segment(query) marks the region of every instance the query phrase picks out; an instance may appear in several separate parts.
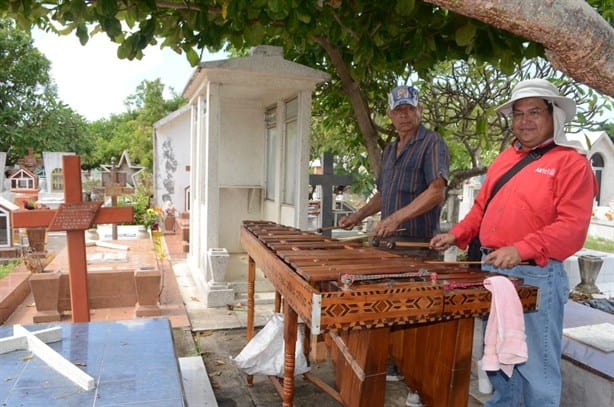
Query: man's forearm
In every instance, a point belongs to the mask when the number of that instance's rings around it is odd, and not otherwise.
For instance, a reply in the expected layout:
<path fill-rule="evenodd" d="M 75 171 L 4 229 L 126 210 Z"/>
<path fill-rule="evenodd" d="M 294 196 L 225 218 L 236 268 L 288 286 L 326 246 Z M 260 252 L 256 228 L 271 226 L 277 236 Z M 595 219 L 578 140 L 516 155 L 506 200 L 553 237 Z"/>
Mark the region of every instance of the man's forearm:
<path fill-rule="evenodd" d="M 361 221 L 367 217 L 373 215 L 377 213 L 381 210 L 381 197 L 378 191 L 363 207 L 362 207 L 354 214 L 359 221 Z"/>

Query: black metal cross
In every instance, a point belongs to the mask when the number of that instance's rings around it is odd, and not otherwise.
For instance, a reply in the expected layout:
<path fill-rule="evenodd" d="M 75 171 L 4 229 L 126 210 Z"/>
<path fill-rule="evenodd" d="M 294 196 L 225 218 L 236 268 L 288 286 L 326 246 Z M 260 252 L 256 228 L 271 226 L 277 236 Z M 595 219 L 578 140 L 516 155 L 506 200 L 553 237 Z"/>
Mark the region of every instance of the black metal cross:
<path fill-rule="evenodd" d="M 322 194 L 320 208 L 322 221 L 321 226 L 323 229 L 329 227 L 334 226 L 333 207 L 333 186 L 348 185 L 352 183 L 353 179 L 351 175 L 335 175 L 333 165 L 333 155 L 327 152 L 322 154 L 322 160 L 323 174 L 310 174 L 309 179 L 310 185 L 314 186 L 321 185 Z M 331 237 L 331 230 L 325 230 L 321 233 Z"/>

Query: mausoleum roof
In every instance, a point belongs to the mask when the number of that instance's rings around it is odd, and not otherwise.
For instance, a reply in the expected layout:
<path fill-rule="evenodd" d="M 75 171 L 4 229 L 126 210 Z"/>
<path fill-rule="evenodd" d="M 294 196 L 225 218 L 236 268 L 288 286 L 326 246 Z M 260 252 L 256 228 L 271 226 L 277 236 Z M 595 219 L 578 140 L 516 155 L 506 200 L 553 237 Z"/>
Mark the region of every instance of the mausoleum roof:
<path fill-rule="evenodd" d="M 566 135 L 567 139 L 572 140 L 577 143 L 581 144 L 585 151 L 590 151 L 594 145 L 595 147 L 598 143 L 602 143 L 606 146 L 609 146 L 611 151 L 614 151 L 614 144 L 605 131 L 588 131 L 584 130 L 577 133 L 567 133 Z M 604 150 L 601 147 L 600 150 Z"/>
<path fill-rule="evenodd" d="M 257 87 L 268 88 L 292 88 L 296 89 L 311 88 L 317 84 L 331 78 L 328 73 L 284 59 L 281 47 L 265 46 L 260 46 L 252 49 L 249 56 L 203 62 L 196 68 L 183 91 L 182 96 L 189 99 L 196 93 L 203 82 L 207 81 L 253 88 Z"/>

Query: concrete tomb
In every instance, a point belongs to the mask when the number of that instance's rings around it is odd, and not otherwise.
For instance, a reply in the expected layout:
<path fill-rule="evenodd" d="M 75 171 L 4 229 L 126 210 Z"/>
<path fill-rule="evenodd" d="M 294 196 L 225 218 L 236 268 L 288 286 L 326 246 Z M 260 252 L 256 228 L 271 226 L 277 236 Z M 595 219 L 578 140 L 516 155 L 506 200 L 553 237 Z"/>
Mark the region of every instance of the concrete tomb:
<path fill-rule="evenodd" d="M 65 360 L 78 371 L 77 376 L 92 378 L 92 386 L 81 386 L 42 360 L 40 352 L 29 349 L 16 349 L 0 354 L 0 405 L 9 406 L 81 407 L 132 406 L 180 407 L 185 406 L 181 377 L 175 353 L 170 323 L 165 317 L 139 320 L 75 323 L 29 326 L 23 327 L 33 336 L 37 335 L 35 331 L 48 328 L 61 330 L 61 339 L 48 343 L 50 352 Z M 0 340 L 13 338 L 13 329 L 9 326 L 0 326 Z"/>
<path fill-rule="evenodd" d="M 562 350 L 562 378 L 563 382 L 561 402 L 561 407 L 582 406 L 601 406 L 614 405 L 614 351 L 612 351 L 612 344 L 611 331 L 614 326 L 614 315 L 580 304 L 574 301 L 570 301 L 565 305 Z M 608 339 L 598 343 L 598 336 Z M 605 332 L 605 335 L 595 335 L 596 332 Z M 607 332 L 611 332 L 609 338 Z"/>

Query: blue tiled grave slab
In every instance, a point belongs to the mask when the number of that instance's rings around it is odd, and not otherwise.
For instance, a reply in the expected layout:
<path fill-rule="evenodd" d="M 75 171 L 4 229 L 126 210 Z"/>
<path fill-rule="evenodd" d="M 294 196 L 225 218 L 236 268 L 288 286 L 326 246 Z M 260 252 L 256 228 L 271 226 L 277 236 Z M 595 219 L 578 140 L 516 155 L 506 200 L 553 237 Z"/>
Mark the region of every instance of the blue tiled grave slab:
<path fill-rule="evenodd" d="M 62 327 L 62 340 L 48 345 L 95 379 L 96 387 L 92 390 L 86 391 L 47 365 L 28 350 L 19 350 L 0 355 L 0 406 L 7 407 L 102 407 L 119 406 L 142 407 L 148 406 L 165 407 L 184 407 L 181 378 L 174 349 L 170 322 L 164 318 L 82 323 L 57 323 L 30 325 L 25 326 L 30 332 L 54 326 Z M 0 326 L 0 338 L 13 336 L 13 326 Z"/>

